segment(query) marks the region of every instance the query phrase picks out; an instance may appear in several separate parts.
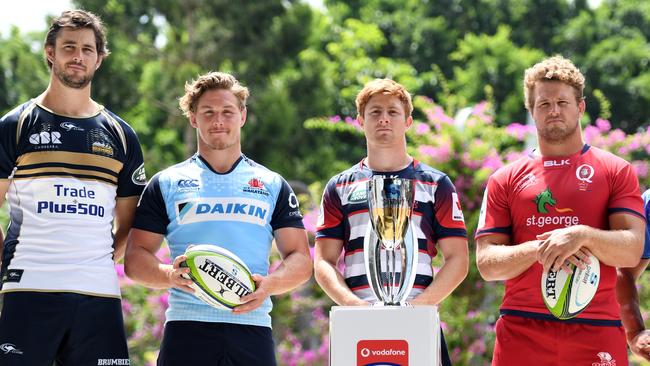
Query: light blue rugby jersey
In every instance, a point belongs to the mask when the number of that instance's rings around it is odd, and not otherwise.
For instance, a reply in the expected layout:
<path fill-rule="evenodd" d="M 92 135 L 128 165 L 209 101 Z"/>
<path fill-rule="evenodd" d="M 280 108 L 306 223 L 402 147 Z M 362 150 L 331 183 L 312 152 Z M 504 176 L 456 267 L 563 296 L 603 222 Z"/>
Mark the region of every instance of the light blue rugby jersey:
<path fill-rule="evenodd" d="M 184 253 L 189 244 L 214 244 L 233 252 L 246 263 L 252 273 L 267 275 L 269 266 L 269 256 L 274 230 L 285 227 L 304 228 L 296 196 L 286 181 L 278 174 L 242 155 L 227 173 L 215 172 L 203 158 L 196 154 L 190 159 L 161 171 L 152 178 L 145 189 L 137 209 L 133 227 L 165 235 L 173 258 Z M 211 307 L 192 295 L 172 288 L 166 315 L 167 321 L 182 320 L 244 324 L 270 327 L 272 302 L 268 298 L 261 307 L 250 313 L 237 315 Z"/>

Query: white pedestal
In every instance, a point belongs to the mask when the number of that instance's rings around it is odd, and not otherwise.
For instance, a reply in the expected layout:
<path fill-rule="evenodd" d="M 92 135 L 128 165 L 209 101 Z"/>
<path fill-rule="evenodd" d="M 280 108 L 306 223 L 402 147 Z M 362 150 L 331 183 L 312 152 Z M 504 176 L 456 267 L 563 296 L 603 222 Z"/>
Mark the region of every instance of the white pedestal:
<path fill-rule="evenodd" d="M 438 313 L 436 306 L 392 307 L 360 307 L 336 306 L 330 310 L 330 366 L 364 366 L 371 365 L 432 366 L 439 365 L 440 359 L 440 330 Z"/>

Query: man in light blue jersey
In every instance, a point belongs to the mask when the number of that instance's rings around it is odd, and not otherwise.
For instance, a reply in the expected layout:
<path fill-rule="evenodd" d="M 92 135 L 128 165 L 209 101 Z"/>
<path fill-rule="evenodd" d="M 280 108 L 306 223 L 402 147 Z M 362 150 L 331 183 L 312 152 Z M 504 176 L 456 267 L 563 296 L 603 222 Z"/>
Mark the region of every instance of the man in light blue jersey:
<path fill-rule="evenodd" d="M 254 365 L 259 366 L 276 365 L 270 314 L 272 304 L 269 296 L 284 293 L 304 283 L 311 275 L 312 267 L 307 238 L 295 194 L 281 176 L 256 163 L 241 153 L 240 132 L 246 121 L 248 90 L 231 75 L 219 72 L 210 72 L 187 84 L 179 105 L 197 132 L 198 152 L 187 160 L 157 173 L 146 187 L 136 212 L 136 218 L 128 240 L 125 264 L 126 274 L 136 281 L 153 288 L 170 288 L 171 294 L 158 365 Z M 233 252 L 249 267 L 257 286 L 257 290 L 241 299 L 247 302 L 229 311 L 213 308 L 192 295 L 191 281 L 181 277 L 190 271 L 179 266 L 186 258 L 183 254 L 190 244 L 214 244 Z M 177 207 L 188 202 L 196 203 L 190 211 L 203 202 L 218 203 L 245 203 L 268 208 L 262 220 L 251 220 L 241 213 L 215 212 L 200 215 L 196 212 L 185 212 L 180 216 Z M 167 241 L 174 261 L 171 265 L 161 263 L 155 255 L 164 237 Z M 278 269 L 268 275 L 270 249 L 273 239 L 283 259 Z"/>

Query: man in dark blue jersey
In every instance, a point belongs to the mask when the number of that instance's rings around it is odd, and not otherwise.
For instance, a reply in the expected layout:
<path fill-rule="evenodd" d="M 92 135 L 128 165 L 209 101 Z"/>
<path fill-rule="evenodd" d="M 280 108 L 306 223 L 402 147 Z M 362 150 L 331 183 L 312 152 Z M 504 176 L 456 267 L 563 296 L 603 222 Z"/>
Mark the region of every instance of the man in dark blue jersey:
<path fill-rule="evenodd" d="M 415 204 L 412 217 L 419 247 L 418 266 L 414 286 L 407 300 L 412 304 L 438 305 L 457 287 L 468 273 L 468 247 L 463 215 L 455 188 L 447 175 L 416 160 L 407 153 L 405 133 L 413 122 L 411 115 L 413 108 L 410 95 L 403 86 L 389 79 L 377 79 L 366 84 L 356 98 L 358 119 L 363 127 L 367 143 L 367 157 L 354 166 L 330 179 L 323 194 L 316 238 L 315 257 L 315 272 L 316 280 L 329 296 L 339 305 L 365 305 L 378 301 L 368 284 L 364 263 L 363 243 L 369 219 L 366 197 L 366 181 L 374 175 L 414 179 L 416 183 Z M 439 250 L 444 258 L 444 263 L 434 278 L 431 263 Z M 345 269 L 343 273 L 338 270 L 337 262 L 343 250 L 345 254 Z M 444 365 L 451 364 L 444 343 L 441 358 Z"/>
<path fill-rule="evenodd" d="M 53 19 L 45 40 L 44 53 L 50 72 L 49 86 L 41 95 L 19 106 L 0 119 L 0 206 L 8 198 L 10 213 L 10 224 L 3 245 L 0 292 L 5 295 L 0 320 L 0 364 L 40 366 L 63 365 L 129 365 L 129 358 L 121 310 L 120 291 L 113 262 L 122 257 L 138 198 L 145 184 L 142 152 L 135 132 L 121 119 L 91 99 L 91 79 L 108 53 L 102 21 L 93 13 L 72 9 Z"/>
<path fill-rule="evenodd" d="M 644 203 L 644 212 L 646 223 L 644 250 L 641 260 L 637 266 L 630 268 L 618 268 L 617 273 L 616 294 L 621 310 L 620 314 L 625 331 L 628 344 L 632 352 L 650 362 L 650 330 L 646 330 L 639 306 L 639 296 L 636 285 L 636 281 L 643 273 L 650 262 L 650 190 L 646 190 L 642 196 Z"/>

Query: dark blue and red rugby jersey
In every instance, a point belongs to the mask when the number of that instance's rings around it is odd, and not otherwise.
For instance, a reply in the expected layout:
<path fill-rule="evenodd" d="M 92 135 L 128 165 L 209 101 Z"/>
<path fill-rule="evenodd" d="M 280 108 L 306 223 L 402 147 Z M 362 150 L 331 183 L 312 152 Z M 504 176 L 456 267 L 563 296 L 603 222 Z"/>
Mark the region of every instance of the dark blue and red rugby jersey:
<path fill-rule="evenodd" d="M 357 296 L 366 301 L 377 301 L 367 282 L 364 260 L 363 243 L 369 220 L 367 200 L 367 182 L 372 176 L 379 175 L 391 177 L 414 179 L 416 183 L 415 202 L 412 218 L 413 226 L 418 241 L 419 253 L 417 272 L 414 286 L 409 298 L 413 298 L 423 291 L 433 280 L 432 260 L 437 254 L 436 243 L 442 238 L 467 236 L 462 212 L 455 188 L 447 175 L 418 161 L 399 171 L 393 172 L 375 172 L 368 168 L 363 161 L 330 179 L 323 194 L 316 238 L 340 239 L 344 242 L 345 264 L 344 277 L 347 285 Z"/>

